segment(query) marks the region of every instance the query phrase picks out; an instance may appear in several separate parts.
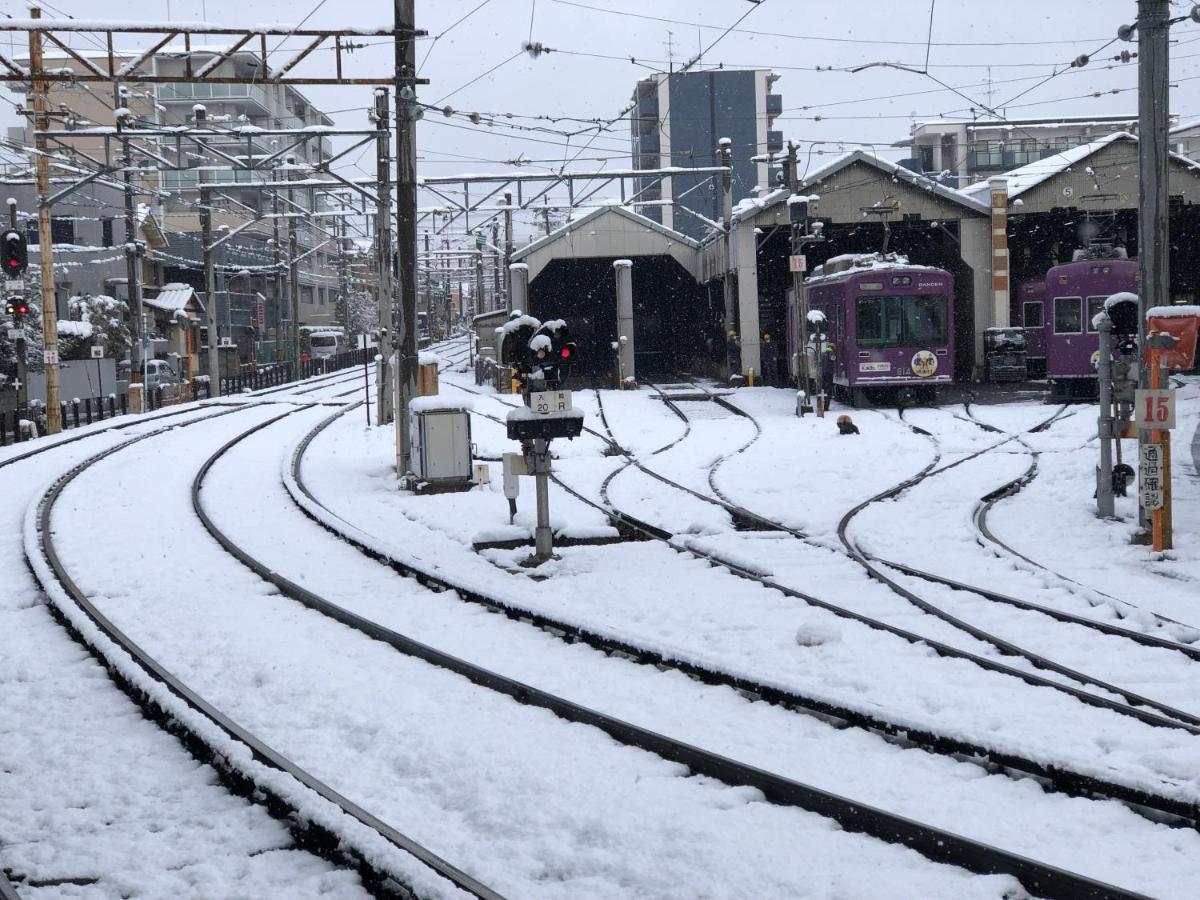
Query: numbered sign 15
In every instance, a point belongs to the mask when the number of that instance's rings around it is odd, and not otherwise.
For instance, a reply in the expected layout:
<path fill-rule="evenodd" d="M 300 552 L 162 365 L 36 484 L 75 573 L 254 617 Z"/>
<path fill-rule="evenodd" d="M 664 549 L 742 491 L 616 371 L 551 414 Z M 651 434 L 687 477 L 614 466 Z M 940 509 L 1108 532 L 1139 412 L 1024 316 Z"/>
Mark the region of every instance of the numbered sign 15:
<path fill-rule="evenodd" d="M 1174 391 L 1170 389 L 1140 389 L 1136 391 L 1135 406 L 1135 422 L 1138 428 L 1165 430 L 1175 428 L 1175 402 Z"/>

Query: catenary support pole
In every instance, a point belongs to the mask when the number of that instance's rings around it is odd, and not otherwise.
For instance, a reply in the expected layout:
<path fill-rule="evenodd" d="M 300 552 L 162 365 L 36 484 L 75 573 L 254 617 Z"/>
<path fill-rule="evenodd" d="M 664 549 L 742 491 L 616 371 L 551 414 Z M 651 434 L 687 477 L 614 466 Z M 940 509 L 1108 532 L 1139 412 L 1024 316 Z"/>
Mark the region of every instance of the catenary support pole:
<path fill-rule="evenodd" d="M 1169 0 L 1138 0 L 1139 203 L 1138 230 L 1140 290 L 1139 329 L 1139 356 L 1142 361 L 1139 382 L 1144 389 L 1150 384 L 1145 325 L 1146 310 L 1169 302 L 1168 183 L 1169 77 Z M 1138 435 L 1139 448 L 1152 441 L 1149 431 L 1142 428 Z M 1145 509 L 1140 510 L 1140 522 L 1144 530 L 1149 524 Z"/>
<path fill-rule="evenodd" d="M 799 389 L 804 392 L 804 408 L 808 407 L 808 399 L 812 393 L 812 373 L 810 369 L 808 308 L 803 288 L 803 274 L 798 271 L 792 271 L 792 285 L 796 315 L 797 376 Z M 797 148 L 794 142 L 789 142 L 787 160 L 787 175 L 789 190 L 794 198 L 799 190 Z M 790 235 L 792 255 L 799 255 L 804 251 L 802 237 L 805 230 L 803 222 L 792 216 Z"/>
<path fill-rule="evenodd" d="M 133 163 L 129 137 L 125 136 L 126 116 L 117 113 L 116 126 L 121 136 L 121 153 L 125 238 L 124 254 L 126 263 L 127 295 L 135 331 L 130 352 L 131 368 L 131 381 L 141 381 L 144 362 L 143 357 L 147 351 L 144 339 L 146 332 L 144 317 L 141 277 L 141 270 L 132 168 Z M 128 93 L 118 81 L 113 83 L 114 109 L 121 110 L 127 108 Z"/>
<path fill-rule="evenodd" d="M 291 356 L 293 361 L 295 377 L 300 378 L 301 345 L 300 336 L 300 301 L 298 255 L 298 239 L 296 219 L 294 215 L 288 215 L 288 292 L 292 327 L 291 332 Z M 287 190 L 287 201 L 290 214 L 296 209 L 294 193 L 294 189 L 290 187 Z M 293 180 L 293 172 L 289 169 L 286 176 L 289 182 Z"/>
<path fill-rule="evenodd" d="M 1104 314 L 1099 324 L 1098 394 L 1099 400 L 1098 434 L 1100 447 L 1100 463 L 1097 471 L 1096 492 L 1098 516 L 1111 519 L 1115 514 L 1115 502 L 1113 488 L 1112 470 L 1113 466 L 1112 449 L 1114 422 L 1112 411 L 1112 321 Z"/>
<path fill-rule="evenodd" d="M 510 313 L 515 308 L 513 302 L 513 290 L 511 280 L 511 271 L 513 248 L 513 219 L 512 204 L 513 196 L 511 191 L 504 191 L 504 198 L 505 202 L 504 217 L 505 240 L 504 247 L 505 292 L 507 303 L 507 308 Z"/>
<path fill-rule="evenodd" d="M 35 165 L 38 200 L 38 223 L 44 358 L 47 397 L 46 402 L 47 429 L 50 434 L 59 433 L 63 428 L 60 399 L 57 335 L 57 309 L 53 265 L 53 249 L 50 210 L 47 201 L 49 193 L 49 161 L 44 133 L 48 128 L 46 81 L 36 76 L 43 72 L 44 65 L 41 31 L 29 31 L 30 67 L 35 76 L 32 80 L 34 103 L 35 144 L 37 152 Z M 41 18 L 40 8 L 32 7 L 31 18 Z"/>
<path fill-rule="evenodd" d="M 417 217 L 415 124 L 418 112 L 415 77 L 414 0 L 395 0 L 396 149 L 397 166 L 396 189 L 396 241 L 398 260 L 400 314 L 397 328 L 399 340 L 395 419 L 396 423 L 397 476 L 406 479 L 412 470 L 410 433 L 408 426 L 410 400 L 416 396 L 418 356 L 416 326 L 416 221 Z"/>
<path fill-rule="evenodd" d="M 208 366 L 210 397 L 222 396 L 220 364 L 216 284 L 213 253 L 211 192 L 203 186 L 200 190 L 200 209 L 199 214 L 203 260 L 208 338 Z"/>
<path fill-rule="evenodd" d="M 394 414 L 392 382 L 396 372 L 391 360 L 391 348 L 399 346 L 393 318 L 395 299 L 393 276 L 392 188 L 390 173 L 390 132 L 389 91 L 381 87 L 375 91 L 375 123 L 377 130 L 376 146 L 377 156 L 376 259 L 379 283 L 378 296 L 378 310 L 381 332 L 386 332 L 386 342 L 381 341 L 381 382 L 378 397 L 377 422 L 381 425 L 391 422 Z"/>

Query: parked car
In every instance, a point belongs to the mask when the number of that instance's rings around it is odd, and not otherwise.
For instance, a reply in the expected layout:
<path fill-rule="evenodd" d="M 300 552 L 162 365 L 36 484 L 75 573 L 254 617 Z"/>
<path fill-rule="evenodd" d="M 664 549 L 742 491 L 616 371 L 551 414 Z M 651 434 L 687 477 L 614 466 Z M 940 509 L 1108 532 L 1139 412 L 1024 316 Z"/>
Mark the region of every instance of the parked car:
<path fill-rule="evenodd" d="M 310 340 L 311 356 L 316 359 L 321 359 L 333 356 L 344 349 L 344 340 L 341 334 L 333 331 L 311 333 Z"/>
<path fill-rule="evenodd" d="M 183 379 L 166 360 L 154 359 L 145 361 L 143 382 L 150 387 L 181 384 Z M 131 370 L 129 361 L 126 360 L 119 364 L 117 371 L 118 380 L 130 381 Z"/>

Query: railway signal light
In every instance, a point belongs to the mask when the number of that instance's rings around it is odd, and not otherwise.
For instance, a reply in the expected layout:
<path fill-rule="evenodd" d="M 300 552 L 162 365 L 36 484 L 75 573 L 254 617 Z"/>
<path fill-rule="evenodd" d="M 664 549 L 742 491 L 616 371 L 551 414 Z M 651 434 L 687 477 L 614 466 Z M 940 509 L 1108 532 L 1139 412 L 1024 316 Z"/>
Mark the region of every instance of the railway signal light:
<path fill-rule="evenodd" d="M 15 318 L 19 319 L 28 313 L 29 309 L 28 305 L 23 299 L 15 298 L 6 302 L 6 314 Z"/>
<path fill-rule="evenodd" d="M 0 233 L 0 268 L 6 277 L 15 278 L 24 273 L 28 265 L 28 253 L 24 234 L 17 229 L 11 228 Z"/>

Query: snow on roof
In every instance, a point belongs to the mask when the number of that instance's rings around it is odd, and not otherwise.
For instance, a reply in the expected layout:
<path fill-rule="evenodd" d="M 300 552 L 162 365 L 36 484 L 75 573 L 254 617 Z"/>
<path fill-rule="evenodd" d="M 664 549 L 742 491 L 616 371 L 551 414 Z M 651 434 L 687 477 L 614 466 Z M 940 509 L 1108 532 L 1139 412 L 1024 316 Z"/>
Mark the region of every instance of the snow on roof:
<path fill-rule="evenodd" d="M 1127 132 L 1114 132 L 1095 141 L 1077 146 L 1032 162 L 1003 174 L 1008 180 L 1008 197 L 1012 199 L 1071 167 L 1116 141 L 1129 140 L 1136 141 L 1135 137 Z M 960 194 L 974 197 L 987 196 L 989 189 L 988 181 L 984 180 L 961 189 Z"/>
<path fill-rule="evenodd" d="M 93 332 L 93 328 L 90 322 L 69 320 L 59 320 L 57 324 L 57 330 L 59 335 L 70 335 L 83 338 L 88 338 L 92 336 Z"/>
<path fill-rule="evenodd" d="M 409 401 L 409 410 L 418 413 L 453 411 L 471 411 L 475 405 L 470 397 L 448 397 L 440 395 L 430 395 L 414 398 Z"/>
<path fill-rule="evenodd" d="M 1119 141 L 1137 142 L 1137 137 L 1127 132 L 1115 132 L 1099 139 L 1032 162 L 1002 174 L 1008 181 L 1008 196 L 1010 200 L 1079 163 L 1109 145 Z M 986 180 L 962 188 L 958 193 L 972 197 L 986 197 L 989 188 Z M 1200 164 L 1180 154 L 1172 153 L 1171 158 L 1200 173 Z"/>
<path fill-rule="evenodd" d="M 857 149 L 841 155 L 804 174 L 800 181 L 800 188 L 802 192 L 856 162 L 860 162 L 878 169 L 895 180 L 901 180 L 918 189 L 924 189 L 958 206 L 965 206 L 978 213 L 987 212 L 987 203 L 936 181 L 868 151 Z M 734 211 L 734 221 L 743 220 L 792 197 L 792 192 L 786 188 L 780 188 L 761 198 L 749 198 L 739 202 Z M 819 199 L 819 195 L 810 195 L 807 200 Z"/>
<path fill-rule="evenodd" d="M 169 283 L 162 288 L 156 297 L 142 299 L 145 304 L 155 308 L 169 312 L 174 312 L 185 309 L 188 303 L 194 298 L 198 306 L 200 302 L 193 287 L 180 283 Z"/>
<path fill-rule="evenodd" d="M 1200 317 L 1200 306 L 1194 305 L 1182 305 L 1158 306 L 1147 309 L 1146 318 Z"/>
<path fill-rule="evenodd" d="M 604 205 L 595 208 L 579 219 L 569 222 L 518 251 L 517 255 L 524 259 L 540 248 L 569 236 L 592 221 L 606 215 L 613 215 L 628 219 L 631 223 L 663 235 L 674 241 L 692 248 L 698 248 L 701 243 L 680 232 L 675 231 L 623 206 Z M 606 177 L 615 173 L 605 172 Z"/>
<path fill-rule="evenodd" d="M 815 267 L 810 277 L 805 280 L 806 285 L 843 275 L 852 275 L 870 271 L 902 268 L 932 271 L 940 271 L 937 267 L 911 264 L 906 256 L 893 253 L 884 254 L 876 253 L 859 254 L 851 253 L 833 256 L 823 264 Z"/>

